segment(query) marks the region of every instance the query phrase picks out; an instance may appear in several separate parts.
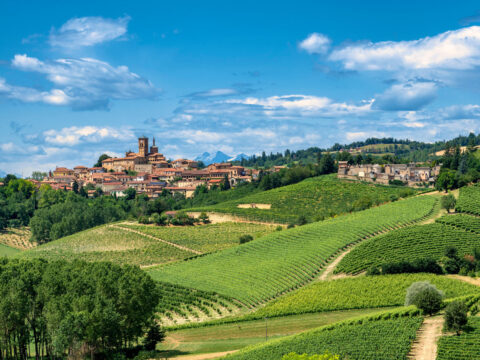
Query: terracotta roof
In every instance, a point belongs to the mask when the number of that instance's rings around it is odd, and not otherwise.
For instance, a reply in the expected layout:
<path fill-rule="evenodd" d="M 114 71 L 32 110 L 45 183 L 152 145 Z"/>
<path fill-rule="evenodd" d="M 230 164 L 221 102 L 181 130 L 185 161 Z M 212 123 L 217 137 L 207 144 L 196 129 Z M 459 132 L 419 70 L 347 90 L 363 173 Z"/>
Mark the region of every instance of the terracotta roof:
<path fill-rule="evenodd" d="M 73 170 L 63 167 L 57 167 L 54 171 L 54 172 L 59 171 L 67 171 L 72 172 Z"/>
<path fill-rule="evenodd" d="M 103 170 L 103 167 L 92 167 L 87 170 Z"/>
<path fill-rule="evenodd" d="M 87 169 L 87 167 L 79 165 L 79 166 L 74 167 L 74 169 Z"/>
<path fill-rule="evenodd" d="M 186 191 L 190 190 L 193 191 L 197 188 L 185 187 L 176 187 L 172 186 L 170 187 L 165 187 L 165 189 L 170 190 L 188 190 Z"/>

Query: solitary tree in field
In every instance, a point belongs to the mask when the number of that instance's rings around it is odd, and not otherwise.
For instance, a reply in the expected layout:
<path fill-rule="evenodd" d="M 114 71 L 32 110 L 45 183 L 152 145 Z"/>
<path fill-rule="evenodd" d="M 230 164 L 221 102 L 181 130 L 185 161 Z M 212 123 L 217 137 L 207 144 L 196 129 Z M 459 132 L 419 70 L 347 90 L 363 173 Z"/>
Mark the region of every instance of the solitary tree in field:
<path fill-rule="evenodd" d="M 442 208 L 446 209 L 448 213 L 451 209 L 455 209 L 456 201 L 455 197 L 451 194 L 449 194 L 447 195 L 442 197 L 441 202 Z"/>
<path fill-rule="evenodd" d="M 407 290 L 405 305 L 414 305 L 421 310 L 425 314 L 429 315 L 433 315 L 441 309 L 442 305 L 442 301 L 444 294 L 428 281 L 414 282 Z"/>
<path fill-rule="evenodd" d="M 467 307 L 464 302 L 458 301 L 454 301 L 447 305 L 445 312 L 445 325 L 448 330 L 454 331 L 459 335 L 461 330 L 464 328 L 468 321 L 467 315 L 467 311 L 468 311 Z"/>

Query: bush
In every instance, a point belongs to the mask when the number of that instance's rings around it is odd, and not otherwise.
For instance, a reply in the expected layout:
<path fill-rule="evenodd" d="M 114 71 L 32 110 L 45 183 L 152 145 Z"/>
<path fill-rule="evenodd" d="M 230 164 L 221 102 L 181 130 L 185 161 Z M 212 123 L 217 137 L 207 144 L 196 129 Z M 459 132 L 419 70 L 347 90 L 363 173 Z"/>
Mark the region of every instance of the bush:
<path fill-rule="evenodd" d="M 369 276 L 381 275 L 381 273 L 378 267 L 374 266 L 373 266 L 367 270 L 366 275 Z"/>
<path fill-rule="evenodd" d="M 441 266 L 434 259 L 430 258 L 425 258 L 421 259 L 417 259 L 412 262 L 402 261 L 403 262 L 386 263 L 381 265 L 381 274 L 390 274 L 413 273 L 426 273 L 443 274 L 443 270 Z"/>
<path fill-rule="evenodd" d="M 302 215 L 299 215 L 297 222 L 297 224 L 301 226 L 302 225 L 304 225 L 308 223 L 308 221 L 305 215 L 301 214 Z"/>
<path fill-rule="evenodd" d="M 199 218 L 198 218 L 202 223 L 206 224 L 210 223 L 210 221 L 208 215 L 204 212 L 202 212 L 199 216 Z"/>
<path fill-rule="evenodd" d="M 141 216 L 138 218 L 138 222 L 141 224 L 150 224 L 151 222 L 148 216 Z"/>
<path fill-rule="evenodd" d="M 239 243 L 242 244 L 249 242 L 253 240 L 253 237 L 250 235 L 241 235 L 239 239 Z"/>
<path fill-rule="evenodd" d="M 283 229 L 283 227 L 279 225 L 280 226 L 277 226 L 275 230 L 278 231 L 282 231 Z"/>
<path fill-rule="evenodd" d="M 444 294 L 428 281 L 423 281 L 419 282 L 415 282 L 407 289 L 407 293 L 405 302 L 405 306 L 414 305 L 421 310 L 424 314 L 431 315 L 437 312 L 441 309 L 442 305 L 442 301 Z"/>
<path fill-rule="evenodd" d="M 444 196 L 441 199 L 441 204 L 442 208 L 447 210 L 447 212 L 450 212 L 450 210 L 455 208 L 456 202 L 456 201 L 455 197 L 451 194 Z"/>
<path fill-rule="evenodd" d="M 447 330 L 454 331 L 459 335 L 461 330 L 464 328 L 468 321 L 467 314 L 468 310 L 466 304 L 460 301 L 453 301 L 446 306 L 445 313 L 445 327 Z"/>
<path fill-rule="evenodd" d="M 291 223 L 290 222 L 287 226 L 287 229 L 290 229 L 295 227 L 295 224 Z"/>

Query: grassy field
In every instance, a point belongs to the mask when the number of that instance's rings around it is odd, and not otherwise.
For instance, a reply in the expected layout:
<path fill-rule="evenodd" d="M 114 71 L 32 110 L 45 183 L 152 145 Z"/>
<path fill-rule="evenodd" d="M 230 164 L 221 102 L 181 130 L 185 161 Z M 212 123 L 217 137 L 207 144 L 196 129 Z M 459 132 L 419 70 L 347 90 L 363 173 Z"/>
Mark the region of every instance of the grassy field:
<path fill-rule="evenodd" d="M 440 338 L 438 342 L 438 353 L 437 360 L 463 360 L 480 359 L 480 317 L 469 317 L 468 329 L 459 336 L 451 335 L 445 335 Z"/>
<path fill-rule="evenodd" d="M 400 306 L 404 304 L 407 289 L 413 282 L 422 281 L 428 281 L 436 286 L 445 293 L 446 298 L 450 298 L 477 293 L 480 293 L 480 288 L 462 281 L 431 274 L 402 274 L 400 275 L 370 276 L 362 276 L 355 278 L 347 278 L 329 281 L 316 282 L 298 290 L 281 297 L 255 312 L 255 315 L 261 317 L 266 316 L 270 317 L 313 312 L 349 309 Z"/>
<path fill-rule="evenodd" d="M 399 226 L 409 224 L 429 216 L 438 200 L 431 196 L 421 196 L 400 201 L 333 219 L 272 233 L 252 242 L 180 263 L 150 268 L 148 272 L 155 279 L 207 291 L 213 291 L 249 304 L 254 305 L 276 297 L 282 293 L 299 287 L 312 280 L 329 258 L 341 249 L 372 234 Z"/>
<path fill-rule="evenodd" d="M 359 310 L 338 311 L 315 314 L 305 314 L 268 319 L 266 323 L 265 319 L 244 322 L 173 331 L 167 333 L 166 341 L 161 345 L 161 349 L 166 351 L 165 355 L 210 353 L 236 350 L 247 346 L 265 342 L 265 329 L 267 324 L 268 330 L 268 338 L 273 339 L 295 334 L 325 325 L 333 323 L 354 317 L 376 313 L 379 309 L 363 309 Z"/>
<path fill-rule="evenodd" d="M 242 223 L 219 223 L 197 226 L 164 227 L 151 225 L 129 224 L 117 224 L 120 226 L 136 230 L 141 232 L 147 234 L 205 253 L 219 250 L 234 246 L 239 244 L 239 237 L 242 235 L 252 235 L 254 239 L 258 238 L 274 231 L 275 227 L 270 225 L 266 225 Z"/>
<path fill-rule="evenodd" d="M 354 324 L 342 324 L 323 327 L 281 339 L 270 341 L 264 344 L 251 346 L 227 357 L 230 360 L 276 360 L 281 359 L 283 355 L 291 352 L 313 354 L 321 354 L 327 351 L 334 354 L 339 354 L 342 359 L 357 360 L 384 360 L 405 359 L 410 349 L 411 344 L 422 321 L 422 317 L 406 317 L 385 320 L 367 321 Z"/>
<path fill-rule="evenodd" d="M 22 251 L 20 250 L 3 244 L 0 244 L 0 257 L 8 257 L 13 256 Z"/>
<path fill-rule="evenodd" d="M 43 258 L 49 260 L 56 260 L 61 259 L 68 260 L 79 259 L 87 261 L 109 261 L 120 264 L 130 264 L 143 266 L 170 262 L 193 256 L 193 254 L 152 239 L 133 233 L 119 229 L 106 226 L 95 227 L 48 243 L 26 251 L 18 255 L 25 258 Z"/>
<path fill-rule="evenodd" d="M 384 263 L 390 262 L 409 261 L 422 258 L 429 257 L 440 260 L 444 256 L 446 248 L 450 246 L 456 247 L 460 256 L 472 252 L 475 247 L 480 247 L 480 237 L 475 233 L 439 223 L 415 226 L 394 231 L 382 236 L 377 237 L 367 241 L 354 248 L 351 252 L 344 257 L 336 269 L 336 272 L 355 273 L 365 270 L 374 265 L 379 266 Z"/>
<path fill-rule="evenodd" d="M 369 207 L 376 204 L 380 204 L 396 198 L 413 194 L 415 191 L 409 188 L 384 186 L 357 182 L 351 182 L 337 179 L 335 175 L 326 175 L 307 179 L 299 183 L 278 188 L 254 194 L 237 200 L 229 201 L 206 207 L 193 209 L 197 211 L 203 211 L 227 213 L 257 221 L 284 223 L 296 222 L 300 214 L 305 216 L 310 222 Z M 238 208 L 239 204 L 253 204 L 251 203 L 272 205 L 270 209 Z"/>

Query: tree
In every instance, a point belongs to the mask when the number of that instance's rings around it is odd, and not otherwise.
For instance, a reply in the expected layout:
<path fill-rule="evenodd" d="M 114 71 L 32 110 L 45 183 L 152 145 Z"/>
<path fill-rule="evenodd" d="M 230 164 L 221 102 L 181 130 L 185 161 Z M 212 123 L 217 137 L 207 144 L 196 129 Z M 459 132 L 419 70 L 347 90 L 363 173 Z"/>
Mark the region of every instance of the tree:
<path fill-rule="evenodd" d="M 451 194 L 448 195 L 444 196 L 443 196 L 441 200 L 442 209 L 443 208 L 447 210 L 447 212 L 450 212 L 450 210 L 455 208 L 456 202 L 456 201 L 455 197 Z"/>
<path fill-rule="evenodd" d="M 151 325 L 149 327 L 144 339 L 143 345 L 146 351 L 151 351 L 155 350 L 157 343 L 162 342 L 165 338 L 165 332 L 160 326 L 157 322 L 153 321 Z"/>
<path fill-rule="evenodd" d="M 37 171 L 33 171 L 31 177 L 33 179 L 39 181 L 43 180 L 47 175 L 47 173 L 45 172 Z"/>
<path fill-rule="evenodd" d="M 420 282 L 415 282 L 407 289 L 407 293 L 405 303 L 406 306 L 410 305 L 414 305 L 421 310 L 424 314 L 431 315 L 437 312 L 441 309 L 442 305 L 443 293 L 428 281 L 424 281 Z"/>
<path fill-rule="evenodd" d="M 297 221 L 297 224 L 301 226 L 302 225 L 304 225 L 308 223 L 308 221 L 305 215 L 304 214 L 300 214 Z"/>
<path fill-rule="evenodd" d="M 327 174 L 335 172 L 335 163 L 331 154 L 327 153 L 320 159 L 319 166 L 319 174 Z"/>
<path fill-rule="evenodd" d="M 229 190 L 231 188 L 229 179 L 227 174 L 225 174 L 223 183 L 222 184 L 222 190 Z"/>
<path fill-rule="evenodd" d="M 440 191 L 443 190 L 446 192 L 451 189 L 454 188 L 455 184 L 455 171 L 451 170 L 445 169 L 440 174 L 437 179 L 437 181 L 435 185 L 436 189 Z"/>
<path fill-rule="evenodd" d="M 102 167 L 102 161 L 107 159 L 111 158 L 110 156 L 106 154 L 101 154 L 103 155 L 100 155 L 97 161 L 94 165 L 94 167 Z"/>
<path fill-rule="evenodd" d="M 199 220 L 205 224 L 208 224 L 210 221 L 208 215 L 204 212 L 202 212 L 199 216 Z"/>
<path fill-rule="evenodd" d="M 72 187 L 73 192 L 77 194 L 79 191 L 79 186 L 76 180 L 75 180 Z"/>
<path fill-rule="evenodd" d="M 243 244 L 249 242 L 253 240 L 253 237 L 250 235 L 247 234 L 245 235 L 240 236 L 239 241 L 240 244 Z"/>
<path fill-rule="evenodd" d="M 135 199 L 136 194 L 136 190 L 134 188 L 128 187 L 124 192 L 126 200 L 131 200 Z"/>
<path fill-rule="evenodd" d="M 468 321 L 467 315 L 468 309 L 465 303 L 460 301 L 453 301 L 446 306 L 445 313 L 445 326 L 447 330 L 455 331 L 459 335 L 461 330 L 464 328 Z"/>

